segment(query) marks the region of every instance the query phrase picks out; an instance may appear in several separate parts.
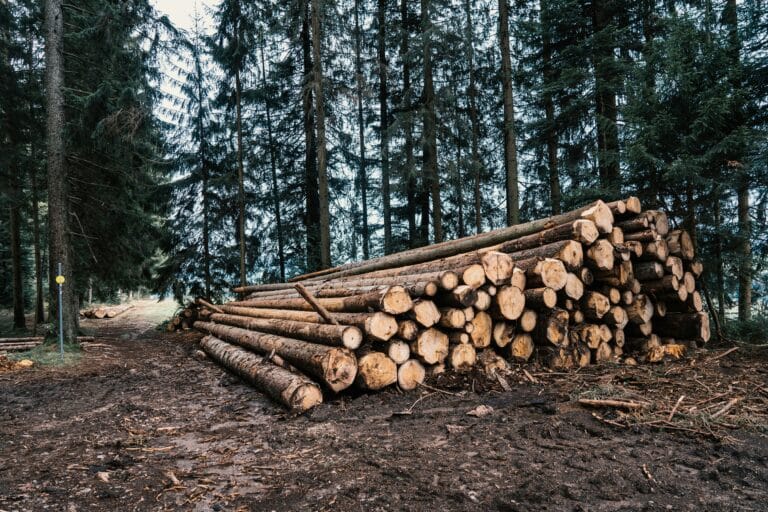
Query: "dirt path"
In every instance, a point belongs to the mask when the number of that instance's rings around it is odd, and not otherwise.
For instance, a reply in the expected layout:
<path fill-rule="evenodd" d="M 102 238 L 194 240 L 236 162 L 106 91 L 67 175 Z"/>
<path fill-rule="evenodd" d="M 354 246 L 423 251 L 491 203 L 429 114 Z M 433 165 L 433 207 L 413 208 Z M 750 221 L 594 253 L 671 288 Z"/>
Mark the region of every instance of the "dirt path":
<path fill-rule="evenodd" d="M 160 319 L 150 305 L 145 304 L 98 326 L 97 345 L 87 350 L 77 366 L 0 374 L 0 510 L 126 511 L 131 510 L 366 510 L 522 510 L 768 510 L 768 437 L 755 431 L 732 430 L 726 442 L 647 428 L 621 429 L 602 423 L 573 402 L 563 386 L 513 382 L 513 391 L 458 394 L 426 390 L 421 394 L 392 392 L 341 398 L 321 406 L 308 415 L 292 418 L 251 389 L 238 383 L 211 363 L 193 358 L 195 333 L 168 335 L 151 329 Z M 465 414 L 479 404 L 492 405 L 494 413 L 478 418 Z M 733 385 L 740 377 L 729 367 L 722 384 Z"/>

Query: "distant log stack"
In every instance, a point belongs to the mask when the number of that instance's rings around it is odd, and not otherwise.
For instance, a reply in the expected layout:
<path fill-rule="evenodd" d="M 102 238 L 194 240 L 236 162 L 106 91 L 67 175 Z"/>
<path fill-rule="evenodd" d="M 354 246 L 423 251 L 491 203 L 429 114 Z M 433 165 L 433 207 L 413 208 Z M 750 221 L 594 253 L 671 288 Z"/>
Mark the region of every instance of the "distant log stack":
<path fill-rule="evenodd" d="M 667 216 L 663 211 L 643 211 L 637 197 L 605 204 L 602 200 L 561 215 L 300 276 L 287 283 L 234 287 L 241 299 L 217 306 L 200 298 L 172 320 L 168 330 L 194 327 L 209 336 L 203 346 L 212 358 L 293 409 L 305 409 L 318 401 L 309 378 L 335 393 L 351 385 L 372 391 L 396 384 L 403 390 L 414 389 L 429 375 L 446 371 L 463 372 L 476 366 L 491 373 L 533 359 L 552 368 L 566 369 L 607 362 L 634 364 L 678 356 L 687 347 L 699 347 L 710 338 L 708 318 L 695 284 L 703 269 L 696 259 L 691 238 L 684 230 L 671 230 Z M 261 358 L 248 358 L 228 345 L 260 354 Z M 311 399 L 293 399 L 294 388 L 311 395 Z"/>
<path fill-rule="evenodd" d="M 92 319 L 107 319 L 116 317 L 133 308 L 133 305 L 125 304 L 120 305 L 107 305 L 97 306 L 84 310 L 80 312 L 81 316 Z"/>

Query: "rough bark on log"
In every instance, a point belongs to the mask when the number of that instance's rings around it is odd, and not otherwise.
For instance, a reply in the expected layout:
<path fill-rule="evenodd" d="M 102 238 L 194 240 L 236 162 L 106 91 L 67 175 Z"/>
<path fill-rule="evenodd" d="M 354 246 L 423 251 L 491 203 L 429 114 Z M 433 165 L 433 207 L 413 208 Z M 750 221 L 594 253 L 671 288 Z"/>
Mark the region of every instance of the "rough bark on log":
<path fill-rule="evenodd" d="M 250 331 L 240 328 L 199 321 L 194 324 L 197 329 L 213 335 L 223 340 L 263 354 L 275 353 L 296 367 L 319 379 L 332 390 L 337 392 L 350 386 L 354 381 L 357 371 L 357 362 L 354 354 L 346 349 L 315 344 L 280 336 Z"/>
<path fill-rule="evenodd" d="M 248 351 L 212 336 L 207 336 L 201 340 L 201 346 L 209 357 L 231 371 L 250 384 L 269 395 L 276 401 L 296 412 L 303 412 L 317 405 L 322 403 L 322 393 L 318 385 L 305 376 L 285 369 L 271 362 Z"/>
<path fill-rule="evenodd" d="M 441 295 L 435 298 L 440 305 L 461 308 L 469 307 L 474 305 L 477 299 L 477 291 L 473 288 L 467 285 L 461 285 L 450 292 Z"/>
<path fill-rule="evenodd" d="M 535 288 L 527 289 L 524 291 L 526 307 L 539 310 L 544 309 L 552 309 L 557 303 L 557 294 L 553 289 L 545 287 Z"/>
<path fill-rule="evenodd" d="M 318 303 L 330 312 L 363 312 L 371 308 L 395 315 L 404 313 L 410 310 L 413 303 L 406 289 L 401 286 L 395 285 L 379 291 L 345 297 L 318 299 Z M 233 301 L 231 305 L 255 308 L 289 309 L 305 311 L 314 310 L 303 298 L 275 299 L 251 299 L 243 301 Z"/>
<path fill-rule="evenodd" d="M 533 258 L 546 258 L 557 259 L 563 262 L 567 269 L 572 270 L 576 270 L 582 267 L 584 260 L 584 252 L 581 244 L 572 240 L 563 240 L 535 248 L 510 254 L 511 259 L 516 263 Z"/>
<path fill-rule="evenodd" d="M 213 322 L 276 335 L 332 346 L 342 346 L 351 350 L 357 349 L 363 341 L 363 334 L 359 328 L 353 326 L 291 321 L 280 319 L 268 319 L 217 313 L 213 313 L 209 319 Z"/>
<path fill-rule="evenodd" d="M 676 313 L 670 312 L 663 318 L 654 318 L 653 325 L 654 331 L 660 335 L 682 339 L 689 339 L 704 343 L 710 340 L 709 316 L 705 313 Z"/>

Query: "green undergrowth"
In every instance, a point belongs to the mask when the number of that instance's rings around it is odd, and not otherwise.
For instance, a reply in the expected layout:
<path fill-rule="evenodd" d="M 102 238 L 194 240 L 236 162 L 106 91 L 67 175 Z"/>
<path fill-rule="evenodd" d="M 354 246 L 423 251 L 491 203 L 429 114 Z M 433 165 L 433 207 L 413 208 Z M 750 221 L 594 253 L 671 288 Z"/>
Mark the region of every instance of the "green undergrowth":
<path fill-rule="evenodd" d="M 76 364 L 82 359 L 82 350 L 77 344 L 64 344 L 64 353 L 62 358 L 58 342 L 53 340 L 46 340 L 46 342 L 28 351 L 9 354 L 9 358 L 16 360 L 30 359 L 38 366 L 66 366 Z"/>

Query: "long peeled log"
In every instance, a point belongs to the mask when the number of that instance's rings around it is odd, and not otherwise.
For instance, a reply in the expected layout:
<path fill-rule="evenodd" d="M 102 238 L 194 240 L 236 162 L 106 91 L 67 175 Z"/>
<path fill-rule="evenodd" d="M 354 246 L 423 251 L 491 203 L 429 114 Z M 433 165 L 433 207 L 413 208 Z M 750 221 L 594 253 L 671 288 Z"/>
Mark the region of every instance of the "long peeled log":
<path fill-rule="evenodd" d="M 217 338 L 213 336 L 205 336 L 201 342 L 201 347 L 212 359 L 237 375 L 242 379 L 267 394 L 276 401 L 297 412 L 303 412 L 323 402 L 321 388 L 306 376 L 286 369 L 271 362 L 267 359 Z"/>
<path fill-rule="evenodd" d="M 613 225 L 613 214 L 603 201 L 599 200 L 587 206 L 564 214 L 512 226 L 472 236 L 381 257 L 365 261 L 352 263 L 295 277 L 291 281 L 298 281 L 323 276 L 341 277 L 425 262 L 491 246 L 543 231 L 543 230 L 580 219 L 592 220 L 601 233 L 610 233 Z"/>
<path fill-rule="evenodd" d="M 362 312 L 360 313 L 334 313 L 333 318 L 341 324 L 355 326 L 364 331 L 368 337 L 376 341 L 387 341 L 397 333 L 398 325 L 394 317 L 388 314 L 380 312 L 369 313 Z M 259 318 L 277 319 L 301 322 L 324 323 L 325 321 L 318 313 L 311 311 L 306 311 L 279 309 L 242 307 L 224 304 L 219 306 L 224 312 L 233 315 L 238 315 Z"/>
<path fill-rule="evenodd" d="M 413 303 L 407 290 L 401 286 L 391 286 L 384 290 L 343 297 L 317 299 L 317 302 L 330 312 L 359 312 L 366 311 L 371 308 L 395 315 L 404 313 L 410 310 Z M 304 298 L 289 298 L 285 299 L 275 298 L 266 298 L 262 299 L 252 299 L 229 303 L 233 305 L 255 308 L 275 308 L 311 311 L 312 307 Z"/>
<path fill-rule="evenodd" d="M 200 321 L 194 323 L 195 328 L 213 335 L 223 340 L 263 354 L 275 353 L 294 366 L 319 379 L 332 390 L 337 392 L 350 386 L 354 381 L 357 371 L 357 360 L 352 352 L 343 348 L 331 347 L 280 336 L 246 330 L 241 328 Z"/>
<path fill-rule="evenodd" d="M 300 322 L 277 319 L 265 319 L 234 315 L 214 313 L 210 316 L 210 320 L 217 323 L 273 334 L 284 336 L 331 346 L 342 346 L 351 350 L 357 349 L 363 341 L 363 335 L 360 329 L 354 326 L 312 323 L 308 322 Z"/>

